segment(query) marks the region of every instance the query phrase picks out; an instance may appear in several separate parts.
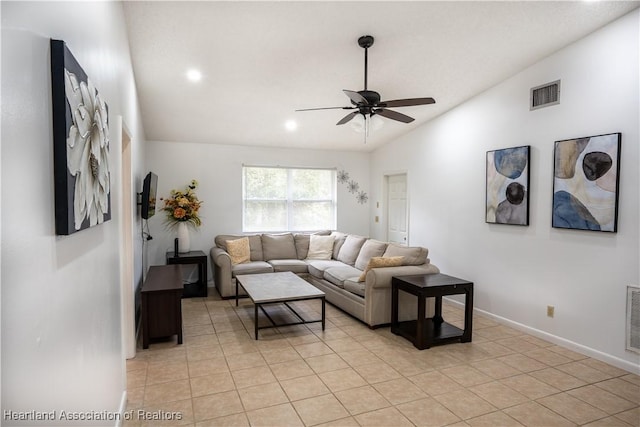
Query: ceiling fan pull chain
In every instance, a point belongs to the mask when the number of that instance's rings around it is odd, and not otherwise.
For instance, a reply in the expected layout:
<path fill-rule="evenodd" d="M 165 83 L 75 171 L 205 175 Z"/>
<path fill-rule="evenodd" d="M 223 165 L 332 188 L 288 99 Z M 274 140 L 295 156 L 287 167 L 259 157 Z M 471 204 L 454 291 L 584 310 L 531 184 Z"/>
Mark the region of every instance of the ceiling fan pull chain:
<path fill-rule="evenodd" d="M 370 123 L 370 118 L 368 119 L 366 115 L 362 115 L 364 116 L 365 134 L 365 145 L 366 143 L 368 135 L 369 137 Z"/>

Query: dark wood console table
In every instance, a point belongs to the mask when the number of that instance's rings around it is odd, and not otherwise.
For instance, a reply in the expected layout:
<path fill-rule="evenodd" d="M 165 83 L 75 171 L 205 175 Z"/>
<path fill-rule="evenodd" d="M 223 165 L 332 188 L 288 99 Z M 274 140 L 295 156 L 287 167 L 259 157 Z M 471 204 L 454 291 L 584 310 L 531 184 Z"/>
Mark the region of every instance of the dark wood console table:
<path fill-rule="evenodd" d="M 392 278 L 392 299 L 391 332 L 404 337 L 411 341 L 415 347 L 421 350 L 430 348 L 431 346 L 454 341 L 467 342 L 472 342 L 473 286 L 473 282 L 442 274 L 426 274 L 422 275 L 401 276 Z M 465 308 L 464 331 L 444 321 L 442 317 L 442 296 L 465 294 Z M 417 296 L 418 302 L 417 320 L 398 322 L 398 302 L 399 290 Z M 430 297 L 435 297 L 435 313 L 433 318 L 426 318 L 426 299 Z"/>
<path fill-rule="evenodd" d="M 197 250 L 184 253 L 178 253 L 176 256 L 175 252 L 167 252 L 166 257 L 166 264 L 197 264 L 198 268 L 198 281 L 194 283 L 185 283 L 183 297 L 187 298 L 194 297 L 207 297 L 208 292 L 207 285 L 207 255 L 202 251 Z"/>
<path fill-rule="evenodd" d="M 181 299 L 183 290 L 181 265 L 166 265 L 164 266 L 151 266 L 141 290 L 142 310 L 143 348 L 147 350 L 151 339 L 178 335 L 178 344 L 182 344 L 183 338 L 182 327 Z"/>

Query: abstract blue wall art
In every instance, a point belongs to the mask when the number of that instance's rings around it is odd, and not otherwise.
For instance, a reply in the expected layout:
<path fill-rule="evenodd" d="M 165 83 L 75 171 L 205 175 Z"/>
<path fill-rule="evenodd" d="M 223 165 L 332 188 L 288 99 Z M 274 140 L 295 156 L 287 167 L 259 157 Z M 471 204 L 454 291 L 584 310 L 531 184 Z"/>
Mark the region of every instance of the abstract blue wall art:
<path fill-rule="evenodd" d="M 486 152 L 486 223 L 520 225 L 529 225 L 529 178 L 530 146 L 515 147 Z"/>
<path fill-rule="evenodd" d="M 559 228 L 612 232 L 617 232 L 617 216 L 621 137 L 621 132 L 603 135 L 559 141 L 555 141 L 554 163 L 552 227 Z"/>

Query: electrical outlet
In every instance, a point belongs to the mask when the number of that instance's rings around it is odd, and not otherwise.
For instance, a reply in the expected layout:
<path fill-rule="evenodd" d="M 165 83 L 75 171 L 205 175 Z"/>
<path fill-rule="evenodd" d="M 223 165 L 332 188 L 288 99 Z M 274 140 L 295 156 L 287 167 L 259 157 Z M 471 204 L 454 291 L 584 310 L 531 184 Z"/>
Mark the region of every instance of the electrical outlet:
<path fill-rule="evenodd" d="M 379 216 L 375 216 L 375 222 L 378 223 L 379 221 Z"/>
<path fill-rule="evenodd" d="M 547 306 L 547 316 L 553 318 L 554 316 L 555 307 L 553 306 Z"/>

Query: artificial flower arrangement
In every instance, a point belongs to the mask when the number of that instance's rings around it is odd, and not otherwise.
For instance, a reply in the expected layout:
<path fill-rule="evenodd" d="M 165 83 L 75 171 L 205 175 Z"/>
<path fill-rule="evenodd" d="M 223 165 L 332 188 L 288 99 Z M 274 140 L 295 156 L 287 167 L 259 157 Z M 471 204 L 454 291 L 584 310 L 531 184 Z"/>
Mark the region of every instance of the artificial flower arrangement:
<path fill-rule="evenodd" d="M 167 222 L 169 226 L 175 226 L 181 223 L 187 223 L 197 227 L 201 225 L 201 220 L 198 214 L 199 209 L 202 203 L 197 197 L 194 191 L 198 184 L 197 180 L 192 180 L 190 184 L 186 187 L 184 191 L 171 190 L 171 195 L 168 199 L 161 198 L 164 202 L 163 210 L 167 213 Z"/>

